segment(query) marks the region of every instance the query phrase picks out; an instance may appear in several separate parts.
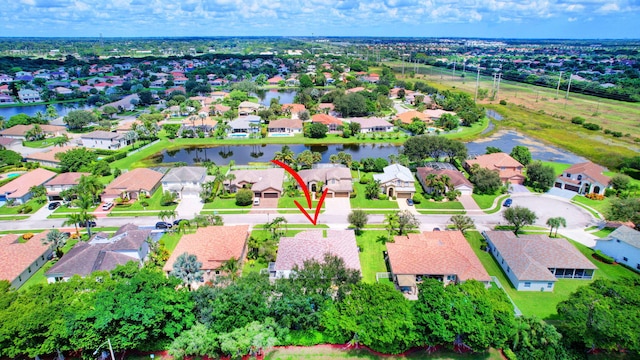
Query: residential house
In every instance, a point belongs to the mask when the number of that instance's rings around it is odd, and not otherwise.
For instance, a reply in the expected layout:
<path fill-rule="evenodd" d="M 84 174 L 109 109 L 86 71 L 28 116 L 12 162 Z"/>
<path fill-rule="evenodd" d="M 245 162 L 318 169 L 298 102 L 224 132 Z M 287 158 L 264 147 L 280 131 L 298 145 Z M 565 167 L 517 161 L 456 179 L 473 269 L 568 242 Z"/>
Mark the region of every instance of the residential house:
<path fill-rule="evenodd" d="M 61 146 L 63 147 L 54 146 L 44 151 L 32 153 L 24 156 L 24 160 L 28 162 L 36 162 L 43 166 L 54 167 L 58 167 L 60 163 L 60 159 L 55 156 L 66 152 L 75 148 L 75 146 Z"/>
<path fill-rule="evenodd" d="M 107 131 L 97 130 L 80 136 L 83 146 L 87 148 L 94 148 L 112 150 L 118 149 L 122 147 L 127 146 L 129 143 L 124 134 L 120 133 Z"/>
<path fill-rule="evenodd" d="M 335 115 L 335 105 L 331 103 L 319 103 L 318 106 L 319 111 L 320 111 L 325 114 L 334 115 Z"/>
<path fill-rule="evenodd" d="M 418 167 L 416 170 L 417 177 L 425 192 L 429 194 L 433 193 L 433 187 L 429 186 L 427 179 L 430 175 L 441 176 L 448 176 L 453 186 L 453 189 L 459 191 L 461 195 L 472 195 L 473 191 L 473 185 L 464 175 L 464 174 L 453 167 L 449 168 L 435 168 L 427 166 L 425 167 Z M 446 191 L 450 191 L 451 189 L 446 189 Z"/>
<path fill-rule="evenodd" d="M 253 134 L 258 134 L 260 131 L 260 117 L 256 115 L 250 115 L 246 116 L 241 116 L 232 121 L 227 124 L 230 128 L 229 133 L 230 131 L 229 137 L 247 137 Z"/>
<path fill-rule="evenodd" d="M 277 120 L 273 120 L 269 122 L 267 129 L 269 136 L 292 136 L 298 133 L 302 133 L 303 127 L 302 121 L 297 119 L 279 119 Z"/>
<path fill-rule="evenodd" d="M 407 294 L 413 300 L 417 294 L 417 285 L 425 279 L 432 278 L 442 281 L 444 285 L 461 283 L 471 279 L 484 283 L 487 288 L 491 280 L 489 275 L 463 235 L 461 231 L 426 231 L 418 234 L 408 234 L 404 236 L 394 236 L 394 242 L 387 242 L 387 258 L 394 281 L 403 293 Z"/>
<path fill-rule="evenodd" d="M 267 80 L 267 83 L 272 86 L 277 86 L 282 80 L 284 83 L 284 78 L 283 78 L 280 76 L 277 75 Z"/>
<path fill-rule="evenodd" d="M 290 114 L 291 118 L 294 119 L 299 119 L 299 114 L 304 111 L 306 111 L 306 109 L 305 105 L 301 104 L 283 104 L 282 107 L 283 112 Z"/>
<path fill-rule="evenodd" d="M 595 250 L 599 250 L 606 255 L 612 257 L 617 263 L 624 264 L 640 272 L 640 232 L 624 225 L 619 227 L 607 236 L 607 237 L 596 240 Z"/>
<path fill-rule="evenodd" d="M 275 263 L 269 264 L 269 272 L 270 278 L 289 278 L 295 268 L 304 268 L 304 261 L 315 260 L 323 264 L 326 253 L 344 259 L 345 268 L 354 270 L 361 271 L 361 267 L 359 259 L 359 250 L 356 242 L 355 233 L 351 230 L 326 230 L 326 237 L 321 230 L 308 230 L 299 233 L 292 237 L 282 237 L 279 242 L 277 256 Z"/>
<path fill-rule="evenodd" d="M 29 125 L 15 125 L 10 128 L 0 131 L 0 137 L 13 138 L 17 139 L 26 140 L 27 133 L 33 129 L 35 125 L 33 123 Z M 37 124 L 41 129 L 46 137 L 57 137 L 67 133 L 65 126 L 61 126 L 44 124 Z"/>
<path fill-rule="evenodd" d="M 46 238 L 48 231 L 35 234 L 30 240 L 23 241 L 22 235 L 8 234 L 0 237 L 0 280 L 5 280 L 9 282 L 12 288 L 17 289 L 22 285 L 46 263 L 53 251 L 52 247 L 43 243 L 42 240 Z"/>
<path fill-rule="evenodd" d="M 213 119 L 208 115 L 204 117 L 196 116 L 191 116 L 182 120 L 182 130 L 188 129 L 195 130 L 193 131 L 201 130 L 205 132 L 209 132 L 215 129 L 219 121 Z"/>
<path fill-rule="evenodd" d="M 394 120 L 398 120 L 404 124 L 410 124 L 415 120 L 413 119 L 417 119 L 420 121 L 426 122 L 430 122 L 430 119 L 425 113 L 413 110 L 411 110 L 399 114 L 396 116 Z"/>
<path fill-rule="evenodd" d="M 90 242 L 79 242 L 49 269 L 45 274 L 49 283 L 67 280 L 76 275 L 82 277 L 87 276 L 96 271 L 111 271 L 120 265 L 124 265 L 132 261 L 142 266 L 149 253 L 149 246 L 152 230 L 148 229 L 141 229 L 135 224 L 126 224 L 118 229 L 112 237 L 104 233 L 97 233 Z"/>
<path fill-rule="evenodd" d="M 180 93 L 186 94 L 186 89 L 182 86 L 174 86 L 176 87 L 172 87 L 165 90 L 165 95 L 168 96 L 175 92 Z"/>
<path fill-rule="evenodd" d="M 65 87 L 59 86 L 54 89 L 55 93 L 59 95 L 69 95 L 73 94 L 73 90 L 70 89 Z"/>
<path fill-rule="evenodd" d="M 313 169 L 300 170 L 298 173 L 303 180 L 309 190 L 313 192 L 320 190 L 328 189 L 327 196 L 331 198 L 336 197 L 350 197 L 351 192 L 353 191 L 352 178 L 350 169 L 341 164 L 316 164 Z M 317 189 L 320 184 L 322 185 L 322 189 Z"/>
<path fill-rule="evenodd" d="M 286 85 L 286 86 L 290 87 L 299 86 L 300 84 L 299 80 L 297 78 L 293 77 L 290 77 L 285 81 Z"/>
<path fill-rule="evenodd" d="M 375 117 L 371 117 L 367 118 L 352 118 L 347 121 L 359 123 L 361 127 L 360 133 L 381 132 L 391 132 L 394 130 L 394 126 L 386 120 L 381 118 Z"/>
<path fill-rule="evenodd" d="M 47 191 L 47 196 L 49 201 L 62 200 L 60 193 L 66 190 L 68 190 L 78 185 L 81 177 L 84 176 L 90 176 L 90 173 L 76 172 L 68 172 L 66 173 L 62 173 L 57 175 L 53 178 L 44 183 L 45 188 Z"/>
<path fill-rule="evenodd" d="M 249 115 L 254 114 L 263 107 L 262 106 L 262 105 L 252 102 L 248 101 L 244 101 L 239 104 L 238 109 L 238 113 L 240 116 L 245 115 Z"/>
<path fill-rule="evenodd" d="M 14 99 L 10 95 L 6 94 L 0 94 L 0 104 L 10 104 L 14 103 Z"/>
<path fill-rule="evenodd" d="M 374 174 L 373 177 L 374 181 L 380 181 L 380 190 L 390 198 L 396 197 L 399 198 L 412 198 L 415 192 L 415 180 L 409 168 L 398 164 L 392 164 L 383 168 L 383 174 Z"/>
<path fill-rule="evenodd" d="M 502 152 L 489 154 L 480 155 L 473 159 L 466 160 L 464 166 L 469 172 L 475 163 L 476 164 L 483 168 L 499 172 L 500 180 L 506 184 L 523 184 L 525 180 L 525 176 L 522 173 L 523 165 L 508 154 Z"/>
<path fill-rule="evenodd" d="M 229 172 L 235 176 L 235 179 L 230 181 L 225 182 L 224 186 L 230 190 L 230 192 L 235 193 L 240 189 L 247 188 L 251 189 L 254 193 L 254 197 L 259 198 L 277 198 L 281 197 L 283 192 L 284 172 L 284 168 L 276 167 L 278 168 L 242 170 L 234 170 Z"/>
<path fill-rule="evenodd" d="M 28 89 L 22 89 L 18 91 L 18 96 L 21 102 L 26 103 L 40 102 L 43 100 L 41 100 L 39 92 L 34 90 Z"/>
<path fill-rule="evenodd" d="M 126 96 L 119 100 L 111 103 L 106 104 L 99 109 L 103 110 L 105 106 L 111 106 L 115 107 L 119 111 L 130 111 L 135 110 L 135 107 L 140 101 L 138 94 L 132 94 Z"/>
<path fill-rule="evenodd" d="M 189 166 L 183 166 L 170 169 L 164 176 L 161 181 L 163 191 L 170 191 L 176 194 L 180 199 L 186 196 L 193 197 L 198 197 L 202 189 L 202 184 L 207 181 L 207 170 L 205 167 Z"/>
<path fill-rule="evenodd" d="M 213 101 L 223 100 L 225 98 L 229 95 L 229 93 L 221 91 L 215 91 L 211 93 L 211 97 Z"/>
<path fill-rule="evenodd" d="M 116 178 L 109 184 L 106 187 L 101 197 L 103 202 L 113 202 L 117 198 L 121 198 L 125 200 L 135 200 L 139 198 L 141 194 L 150 197 L 160 185 L 163 174 L 159 172 L 146 168 L 136 168 L 122 174 Z"/>
<path fill-rule="evenodd" d="M 366 91 L 367 90 L 363 87 L 353 87 L 355 88 L 347 89 L 345 92 L 346 94 L 355 93 L 362 91 Z"/>
<path fill-rule="evenodd" d="M 312 123 L 319 123 L 323 124 L 327 126 L 329 131 L 332 132 L 338 131 L 338 127 L 344 125 L 342 120 L 330 115 L 322 113 L 312 115 L 311 120 Z"/>
<path fill-rule="evenodd" d="M 437 121 L 445 114 L 449 114 L 455 116 L 456 116 L 456 112 L 448 111 L 440 109 L 428 109 L 424 111 L 424 114 L 433 122 Z"/>
<path fill-rule="evenodd" d="M 576 247 L 563 238 L 551 238 L 543 234 L 522 235 L 516 236 L 512 231 L 486 231 L 482 233 L 487 242 L 487 249 L 494 257 L 515 288 L 520 291 L 553 291 L 554 285 L 558 278 L 581 279 L 592 279 L 596 268 Z"/>
<path fill-rule="evenodd" d="M 8 149 L 12 147 L 21 143 L 21 140 L 13 138 L 0 137 L 0 149 Z"/>
<path fill-rule="evenodd" d="M 610 187 L 609 184 L 610 178 L 602 173 L 607 169 L 591 162 L 585 162 L 573 165 L 564 171 L 556 180 L 554 186 L 557 188 L 573 191 L 579 194 L 593 194 L 604 195 L 606 189 Z"/>
<path fill-rule="evenodd" d="M 4 185 L 0 187 L 0 202 L 13 200 L 18 204 L 25 204 L 32 196 L 30 189 L 35 186 L 41 186 L 56 175 L 56 173 L 42 168 L 38 168 L 23 174 Z"/>
<path fill-rule="evenodd" d="M 202 282 L 190 284 L 191 288 L 196 288 L 205 283 L 215 283 L 218 277 L 225 274 L 220 268 L 228 261 L 233 258 L 239 261 L 239 267 L 241 268 L 246 256 L 247 248 L 247 240 L 249 236 L 249 225 L 237 225 L 235 226 L 214 226 L 198 228 L 195 233 L 183 235 L 179 242 L 164 266 L 163 271 L 169 276 L 172 274 L 176 260 L 180 255 L 184 254 L 195 255 L 198 261 L 202 264 L 201 269 L 204 273 Z"/>
<path fill-rule="evenodd" d="M 214 115 L 219 116 L 221 116 L 226 112 L 232 109 L 230 108 L 232 107 L 221 104 L 215 104 L 212 109 Z"/>

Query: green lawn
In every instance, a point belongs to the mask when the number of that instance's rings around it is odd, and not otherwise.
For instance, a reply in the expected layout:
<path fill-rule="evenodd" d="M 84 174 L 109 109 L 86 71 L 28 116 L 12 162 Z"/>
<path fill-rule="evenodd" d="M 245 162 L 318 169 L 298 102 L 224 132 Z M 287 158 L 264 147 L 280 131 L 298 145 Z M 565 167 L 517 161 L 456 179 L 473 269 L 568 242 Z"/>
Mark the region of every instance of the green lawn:
<path fill-rule="evenodd" d="M 472 194 L 473 199 L 474 199 L 480 208 L 481 209 L 486 211 L 492 209 L 493 207 L 494 202 L 496 198 L 500 197 L 501 199 L 498 203 L 499 206 L 504 197 L 505 198 L 509 196 L 505 194 L 495 193 L 497 194 L 486 195 Z"/>
<path fill-rule="evenodd" d="M 556 175 L 557 176 L 561 175 L 564 171 L 570 167 L 571 167 L 571 164 L 560 163 L 556 162 L 542 161 L 543 166 L 544 165 L 550 166 L 553 168 Z"/>
<path fill-rule="evenodd" d="M 604 228 L 600 230 L 592 233 L 595 236 L 599 238 L 604 238 L 606 237 L 616 229 L 614 228 Z"/>
<path fill-rule="evenodd" d="M 31 286 L 38 284 L 47 284 L 47 279 L 45 273 L 54 265 L 57 260 L 48 261 L 37 271 L 19 288 L 21 289 L 25 289 Z M 69 239 L 65 245 L 61 250 L 66 253 L 79 241 L 76 239 Z"/>
<path fill-rule="evenodd" d="M 432 209 L 436 210 L 440 209 L 455 210 L 464 210 L 464 206 L 458 201 L 441 201 L 441 202 L 426 200 L 426 199 L 419 204 L 413 205 L 418 209 Z"/>
<path fill-rule="evenodd" d="M 384 260 L 383 251 L 386 251 L 386 246 L 384 242 L 377 240 L 381 237 L 388 237 L 388 231 L 363 230 L 361 234 L 356 236 L 357 244 L 362 250 L 359 255 L 362 272 L 362 277 L 364 282 L 373 283 L 376 281 L 376 272 L 388 272 L 387 267 Z"/>
<path fill-rule="evenodd" d="M 166 210 L 175 210 L 177 206 L 176 203 L 166 206 L 161 206 L 162 189 L 158 188 L 150 198 L 144 200 L 150 205 L 144 208 L 141 204 L 141 200 L 136 201 L 131 204 L 123 205 L 116 205 L 111 211 L 112 214 L 122 213 L 128 211 L 159 210 L 157 211 Z"/>
<path fill-rule="evenodd" d="M 165 243 L 165 245 L 170 254 L 171 253 L 172 253 L 179 241 L 183 234 L 175 232 L 165 232 L 161 238 Z"/>
<path fill-rule="evenodd" d="M 55 210 L 54 210 L 52 214 L 47 217 L 50 218 L 67 218 L 69 213 L 77 213 L 81 211 L 82 209 L 78 207 L 69 207 L 65 205 L 62 205 Z M 88 212 L 92 212 L 96 210 L 97 209 L 99 205 L 96 205 L 96 206 L 88 209 Z"/>
<path fill-rule="evenodd" d="M 399 209 L 397 202 L 393 200 L 379 200 L 377 199 L 373 200 L 365 198 L 365 192 L 366 184 L 354 183 L 353 185 L 357 195 L 356 197 L 350 199 L 351 207 L 355 209 Z M 364 176 L 364 174 L 361 175 Z"/>
<path fill-rule="evenodd" d="M 611 198 L 606 197 L 602 200 L 595 200 L 589 199 L 581 195 L 577 195 L 572 198 L 572 201 L 589 206 L 604 215 L 609 207 L 611 202 Z"/>
<path fill-rule="evenodd" d="M 482 236 L 479 232 L 473 231 L 469 231 L 466 235 L 467 239 L 478 257 L 489 274 L 497 277 L 505 288 L 506 291 L 524 315 L 535 315 L 543 319 L 555 319 L 557 316 L 556 307 L 558 303 L 568 298 L 568 296 L 578 288 L 589 284 L 593 281 L 587 280 L 560 279 L 556 282 L 553 292 L 516 291 L 507 278 L 502 269 L 490 253 L 481 250 L 480 246 L 483 242 Z M 608 265 L 600 262 L 592 258 L 593 250 L 572 241 L 571 241 L 588 259 L 598 267 L 595 273 L 595 279 L 615 279 L 638 276 L 639 275 L 619 265 Z"/>
<path fill-rule="evenodd" d="M 210 202 L 204 204 L 203 210 L 224 209 L 251 209 L 252 205 L 241 206 L 236 205 L 236 199 L 232 198 L 224 199 L 217 197 L 214 201 Z"/>
<path fill-rule="evenodd" d="M 43 148 L 53 146 L 54 144 L 55 139 L 59 139 L 57 138 L 47 138 L 42 140 L 34 141 L 24 141 L 23 144 L 25 147 L 34 148 Z"/>
<path fill-rule="evenodd" d="M 23 207 L 21 205 L 17 205 L 10 207 L 6 205 L 0 207 L 0 215 L 17 215 L 19 210 L 19 209 Z M 38 202 L 34 199 L 28 200 L 25 204 L 32 207 L 32 211 L 28 214 L 32 214 L 39 210 L 40 208 L 46 204 L 46 202 Z"/>

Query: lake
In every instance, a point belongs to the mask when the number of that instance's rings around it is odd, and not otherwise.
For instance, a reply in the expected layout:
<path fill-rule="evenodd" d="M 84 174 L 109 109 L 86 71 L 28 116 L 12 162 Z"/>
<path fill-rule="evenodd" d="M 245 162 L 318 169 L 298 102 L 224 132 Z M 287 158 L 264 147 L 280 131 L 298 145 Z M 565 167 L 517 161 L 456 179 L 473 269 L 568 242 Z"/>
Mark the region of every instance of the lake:
<path fill-rule="evenodd" d="M 34 105 L 30 106 L 24 106 L 4 107 L 0 108 L 0 116 L 3 116 L 7 120 L 11 117 L 15 115 L 23 113 L 29 116 L 34 116 L 38 112 L 46 113 L 46 109 L 47 105 Z M 52 104 L 58 113 L 59 116 L 65 116 L 69 112 L 75 110 L 90 110 L 94 108 L 92 106 L 84 105 L 80 105 L 77 103 L 55 103 L 57 104 Z"/>
<path fill-rule="evenodd" d="M 254 93 L 251 93 L 251 96 L 257 96 L 261 105 L 269 106 L 272 98 L 279 98 L 279 104 L 289 104 L 294 102 L 294 99 L 298 91 L 287 89 L 289 90 L 270 89 L 268 90 L 259 90 Z"/>

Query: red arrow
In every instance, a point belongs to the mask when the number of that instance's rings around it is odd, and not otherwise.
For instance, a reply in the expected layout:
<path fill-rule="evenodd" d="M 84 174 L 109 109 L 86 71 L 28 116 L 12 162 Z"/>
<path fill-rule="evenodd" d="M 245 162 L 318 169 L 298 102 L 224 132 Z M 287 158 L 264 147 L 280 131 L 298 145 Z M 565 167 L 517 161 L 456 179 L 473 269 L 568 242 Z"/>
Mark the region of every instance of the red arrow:
<path fill-rule="evenodd" d="M 307 201 L 308 207 L 311 211 L 312 205 L 311 194 L 307 186 L 304 181 L 297 172 L 290 167 L 284 163 L 278 160 L 272 160 L 271 162 L 281 167 L 291 174 L 298 183 L 303 190 Z M 325 188 L 316 208 L 313 219 L 312 219 L 310 215 L 296 199 L 294 202 L 299 209 L 309 220 L 314 226 L 317 224 L 317 219 L 319 215 L 322 205 L 326 196 L 328 192 L 328 188 Z"/>

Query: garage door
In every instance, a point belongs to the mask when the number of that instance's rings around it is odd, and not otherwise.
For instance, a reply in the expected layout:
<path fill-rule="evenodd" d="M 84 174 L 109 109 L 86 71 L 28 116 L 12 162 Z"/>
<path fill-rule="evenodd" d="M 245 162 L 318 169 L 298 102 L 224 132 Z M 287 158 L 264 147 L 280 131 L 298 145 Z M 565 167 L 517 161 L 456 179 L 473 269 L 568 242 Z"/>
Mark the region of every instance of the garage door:
<path fill-rule="evenodd" d="M 576 192 L 579 192 L 579 187 L 567 184 L 565 184 L 565 189 L 568 190 Z"/>
<path fill-rule="evenodd" d="M 349 193 L 345 192 L 336 192 L 334 197 L 340 198 L 344 198 L 349 197 Z"/>
<path fill-rule="evenodd" d="M 397 193 L 397 198 L 402 198 L 404 199 L 412 197 L 410 193 Z"/>
<path fill-rule="evenodd" d="M 562 184 L 559 182 L 555 182 L 554 187 L 558 188 L 562 188 Z"/>
<path fill-rule="evenodd" d="M 280 195 L 276 192 L 265 192 L 264 194 L 263 192 L 263 197 L 266 198 L 278 198 L 279 196 Z"/>

